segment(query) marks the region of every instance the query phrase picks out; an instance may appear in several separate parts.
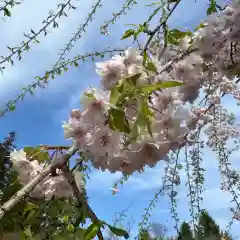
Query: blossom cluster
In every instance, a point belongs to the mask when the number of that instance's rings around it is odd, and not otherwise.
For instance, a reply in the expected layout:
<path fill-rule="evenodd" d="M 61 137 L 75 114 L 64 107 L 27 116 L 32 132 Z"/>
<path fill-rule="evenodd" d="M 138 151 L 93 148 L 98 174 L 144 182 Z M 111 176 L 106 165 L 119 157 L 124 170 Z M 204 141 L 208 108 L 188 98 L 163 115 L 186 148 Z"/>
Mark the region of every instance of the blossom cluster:
<path fill-rule="evenodd" d="M 76 109 L 72 110 L 69 120 L 63 124 L 65 139 L 72 139 L 76 143 L 80 150 L 92 159 L 93 166 L 103 170 L 107 169 L 112 172 L 120 171 L 127 174 L 137 171 L 142 171 L 145 165 L 154 166 L 161 160 L 168 160 L 168 153 L 180 148 L 194 140 L 197 133 L 201 127 L 205 126 L 210 139 L 209 144 L 213 144 L 211 140 L 212 128 L 218 126 L 218 134 L 224 134 L 228 137 L 230 132 L 230 136 L 236 137 L 239 133 L 226 121 L 214 121 L 213 112 L 209 107 L 199 107 L 189 108 L 199 96 L 200 90 L 204 91 L 208 105 L 214 104 L 218 107 L 220 106 L 222 93 L 232 94 L 236 99 L 240 101 L 240 90 L 234 80 L 240 69 L 240 54 L 237 48 L 237 43 L 240 39 L 240 1 L 236 0 L 219 15 L 213 15 L 199 29 L 180 40 L 178 47 L 170 47 L 165 49 L 164 56 L 160 58 L 160 49 L 152 44 L 151 51 L 152 55 L 150 58 L 156 69 L 152 71 L 144 67 L 144 56 L 136 50 L 131 48 L 127 49 L 123 55 L 118 55 L 107 61 L 96 64 L 96 71 L 101 77 L 101 88 L 87 90 L 80 99 L 83 106 L 83 111 Z M 179 81 L 184 85 L 152 91 L 148 98 L 146 111 L 152 113 L 153 117 L 147 126 L 136 125 L 142 110 L 142 98 L 138 96 L 131 96 L 125 95 L 125 101 L 122 107 L 131 130 L 130 135 L 135 128 L 142 130 L 135 140 L 127 143 L 129 133 L 114 130 L 109 121 L 109 111 L 116 106 L 111 101 L 111 96 L 115 90 L 117 83 L 137 74 L 135 87 L 148 86 L 169 81 Z M 182 58 L 177 57 L 182 54 Z"/>
<path fill-rule="evenodd" d="M 64 175 L 62 171 L 58 170 L 60 171 L 55 176 L 49 175 L 33 189 L 30 193 L 30 197 L 37 198 L 43 198 L 49 200 L 53 198 L 60 198 L 58 199 L 67 198 L 73 198 L 74 196 L 72 188 L 67 179 Z M 18 175 L 18 179 L 21 184 L 25 186 L 29 182 L 37 175 L 44 170 L 44 164 L 40 164 L 37 160 L 31 160 L 33 161 L 28 160 L 26 152 L 23 150 L 16 151 L 11 152 L 10 157 L 13 164 L 13 168 L 17 171 Z M 74 172 L 76 181 L 80 191 L 82 186 L 83 182 L 78 172 Z"/>

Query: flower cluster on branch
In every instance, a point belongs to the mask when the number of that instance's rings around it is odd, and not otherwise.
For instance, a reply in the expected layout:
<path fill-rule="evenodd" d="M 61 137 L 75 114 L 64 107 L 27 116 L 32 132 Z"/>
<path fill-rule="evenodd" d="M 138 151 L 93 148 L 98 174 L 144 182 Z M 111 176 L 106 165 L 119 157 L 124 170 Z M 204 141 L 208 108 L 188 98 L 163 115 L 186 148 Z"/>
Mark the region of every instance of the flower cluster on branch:
<path fill-rule="evenodd" d="M 145 165 L 153 167 L 160 160 L 168 160 L 168 153 L 189 144 L 193 143 L 200 128 L 205 126 L 211 142 L 211 128 L 214 123 L 209 106 L 220 104 L 220 97 L 222 93 L 232 94 L 238 100 L 240 92 L 238 86 L 234 81 L 239 68 L 240 60 L 238 51 L 233 51 L 232 46 L 237 44 L 240 36 L 239 31 L 240 1 L 235 1 L 219 15 L 211 16 L 208 21 L 197 29 L 195 33 L 185 32 L 185 37 L 180 39 L 179 44 L 180 48 L 176 51 L 165 49 L 165 59 L 158 59 L 156 51 L 152 51 L 152 56 L 148 56 L 146 51 L 142 54 L 136 50 L 130 48 L 125 51 L 124 55 L 117 55 L 107 61 L 96 64 L 97 72 L 102 78 L 101 89 L 90 89 L 83 94 L 81 100 L 84 110 L 73 110 L 69 120 L 63 124 L 65 138 L 74 140 L 81 151 L 88 155 L 95 167 L 103 170 L 107 169 L 112 172 L 119 171 L 129 175 L 135 171 L 142 171 Z M 202 87 L 206 91 L 210 89 L 215 93 L 207 97 L 208 107 L 203 108 L 197 107 L 189 110 L 189 106 L 199 97 L 199 92 Z M 224 128 L 218 128 L 222 135 L 227 131 L 226 136 L 237 137 L 239 133 L 234 127 L 224 121 L 219 124 L 224 124 Z"/>
<path fill-rule="evenodd" d="M 53 198 L 53 196 L 60 199 L 65 198 L 73 198 L 74 194 L 71 186 L 65 176 L 64 172 L 60 168 L 56 173 L 48 176 L 33 189 L 30 193 L 30 197 L 37 198 L 42 198 L 49 200 Z M 24 150 L 15 151 L 11 152 L 10 157 L 13 163 L 13 167 L 18 173 L 18 179 L 20 183 L 24 186 L 26 185 L 44 169 L 45 165 L 40 163 L 36 160 L 29 159 L 29 158 Z M 84 183 L 81 177 L 79 172 L 75 171 L 74 173 L 77 180 L 78 186 L 80 190 Z"/>

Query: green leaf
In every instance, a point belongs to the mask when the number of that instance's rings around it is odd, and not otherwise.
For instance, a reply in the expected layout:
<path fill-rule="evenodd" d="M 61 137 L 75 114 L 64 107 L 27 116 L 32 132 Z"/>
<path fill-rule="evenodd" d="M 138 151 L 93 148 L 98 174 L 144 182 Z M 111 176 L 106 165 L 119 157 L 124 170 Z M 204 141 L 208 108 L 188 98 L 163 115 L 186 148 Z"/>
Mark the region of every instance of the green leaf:
<path fill-rule="evenodd" d="M 110 95 L 110 103 L 114 105 L 116 105 L 117 102 L 120 95 L 120 93 L 118 91 L 117 86 L 116 86 L 112 88 Z"/>
<path fill-rule="evenodd" d="M 36 215 L 37 211 L 33 210 L 29 212 L 25 221 L 28 222 L 32 222 L 32 220 L 36 219 Z"/>
<path fill-rule="evenodd" d="M 63 216 L 61 220 L 65 223 L 68 223 L 69 221 L 69 217 L 70 216 L 67 215 Z"/>
<path fill-rule="evenodd" d="M 146 70 L 153 72 L 157 73 L 155 72 L 157 72 L 157 68 L 156 67 L 149 57 L 148 56 L 146 51 L 144 51 L 143 56 L 143 66 L 144 66 Z"/>
<path fill-rule="evenodd" d="M 14 111 L 16 108 L 17 107 L 13 104 L 12 104 L 8 107 L 9 111 Z"/>
<path fill-rule="evenodd" d="M 138 35 L 143 32 L 146 32 L 147 30 L 147 26 L 145 25 L 139 24 L 138 28 L 137 29 L 134 33 L 133 36 L 134 36 L 134 40 L 136 40 Z"/>
<path fill-rule="evenodd" d="M 32 234 L 31 228 L 29 225 L 28 227 L 24 229 L 24 235 L 27 237 L 32 238 L 33 237 Z"/>
<path fill-rule="evenodd" d="M 125 81 L 131 84 L 132 85 L 136 86 L 137 82 L 137 80 L 141 77 L 142 73 L 139 73 L 129 76 L 124 80 L 122 81 Z"/>
<path fill-rule="evenodd" d="M 181 39 L 187 36 L 192 36 L 192 33 L 190 31 L 184 32 L 177 29 L 172 29 L 174 30 L 169 31 L 167 36 L 168 38 L 168 43 L 176 45 L 177 44 L 178 44 Z"/>
<path fill-rule="evenodd" d="M 193 30 L 196 31 L 205 27 L 205 23 L 201 22 L 203 23 L 201 23 Z"/>
<path fill-rule="evenodd" d="M 84 236 L 85 230 L 80 228 L 79 228 L 75 229 L 75 231 L 74 236 L 78 238 L 75 239 L 79 240 L 77 239 L 82 240 L 84 239 Z"/>
<path fill-rule="evenodd" d="M 24 209 L 24 213 L 26 213 L 35 209 L 38 209 L 38 206 L 32 203 L 28 202 L 25 207 Z"/>
<path fill-rule="evenodd" d="M 209 15 L 213 13 L 216 13 L 217 11 L 217 7 L 216 0 L 209 0 L 210 4 L 208 9 L 207 10 L 207 15 Z"/>
<path fill-rule="evenodd" d="M 148 59 L 147 51 L 145 50 L 143 54 L 143 65 L 144 67 Z"/>
<path fill-rule="evenodd" d="M 147 125 L 145 116 L 144 115 L 142 112 L 140 112 L 137 117 L 133 127 L 132 126 L 130 137 L 130 144 L 132 141 L 136 141 L 137 139 L 145 129 Z"/>
<path fill-rule="evenodd" d="M 146 65 L 145 69 L 149 71 L 157 73 L 155 72 L 157 72 L 157 68 L 156 67 L 153 63 L 154 62 L 148 61 Z"/>
<path fill-rule="evenodd" d="M 62 240 L 71 239 L 68 232 L 62 232 L 58 233 L 52 236 L 51 239 L 54 240 Z"/>
<path fill-rule="evenodd" d="M 4 16 L 6 16 L 11 17 L 11 13 L 6 7 L 2 10 L 4 11 Z"/>
<path fill-rule="evenodd" d="M 101 224 L 99 223 L 95 224 L 97 223 L 94 223 L 92 224 L 87 228 L 85 233 L 84 235 L 84 239 L 86 240 L 90 240 L 94 238 L 97 234 L 101 226 Z"/>
<path fill-rule="evenodd" d="M 162 1 L 156 1 L 158 2 L 154 2 L 150 4 L 146 4 L 145 6 L 151 6 L 159 4 L 162 4 Z"/>
<path fill-rule="evenodd" d="M 121 79 L 112 89 L 110 95 L 110 103 L 115 106 L 120 106 L 133 97 L 136 93 L 137 87 L 136 89 L 137 81 L 141 75 L 141 73 L 139 73 L 126 77 L 128 78 Z"/>
<path fill-rule="evenodd" d="M 175 81 L 168 81 L 160 83 L 153 85 L 149 85 L 141 86 L 139 87 L 141 91 L 150 93 L 154 91 L 159 90 L 163 88 L 167 88 L 180 86 L 184 84 L 183 83 Z"/>
<path fill-rule="evenodd" d="M 84 91 L 84 95 L 90 100 L 95 100 L 96 99 L 93 93 L 85 92 Z"/>
<path fill-rule="evenodd" d="M 134 32 L 136 32 L 132 29 L 128 29 L 130 30 L 125 31 L 124 35 L 122 36 L 121 40 L 128 38 L 133 35 L 134 35 Z"/>
<path fill-rule="evenodd" d="M 119 228 L 117 228 L 108 224 L 107 225 L 113 234 L 114 233 L 116 236 L 123 237 L 126 239 L 130 238 L 129 237 L 129 235 L 127 231 L 123 229 Z"/>
<path fill-rule="evenodd" d="M 48 80 L 46 79 L 48 79 L 50 74 L 49 74 L 48 70 L 45 74 L 44 79 Z"/>
<path fill-rule="evenodd" d="M 148 103 L 148 98 L 146 97 L 141 99 L 141 109 L 139 112 L 133 127 L 131 130 L 130 138 L 130 142 L 135 141 L 141 134 L 143 132 L 146 130 L 147 130 L 151 137 L 152 135 L 151 126 L 151 122 L 154 116 L 154 115 L 153 111 L 149 108 Z"/>
<path fill-rule="evenodd" d="M 116 131 L 128 133 L 130 133 L 130 129 L 129 124 L 125 116 L 125 114 L 123 110 L 117 108 L 113 108 L 113 107 L 109 110 L 108 115 L 109 113 L 108 120 L 108 121 L 110 128 Z"/>
<path fill-rule="evenodd" d="M 69 233 L 73 233 L 75 229 L 73 225 L 74 224 L 68 224 L 66 228 Z"/>
<path fill-rule="evenodd" d="M 37 148 L 31 147 L 25 147 L 24 150 L 26 152 L 27 156 L 35 160 L 36 160 L 40 163 L 42 163 L 49 159 L 49 155 L 47 151 L 42 151 L 38 146 Z"/>

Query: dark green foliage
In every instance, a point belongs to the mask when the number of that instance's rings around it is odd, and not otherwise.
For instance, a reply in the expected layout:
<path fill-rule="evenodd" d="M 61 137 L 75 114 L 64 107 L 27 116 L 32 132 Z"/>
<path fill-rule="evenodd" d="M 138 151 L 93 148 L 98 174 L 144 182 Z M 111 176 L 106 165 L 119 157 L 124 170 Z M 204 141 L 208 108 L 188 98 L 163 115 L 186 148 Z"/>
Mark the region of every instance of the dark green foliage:
<path fill-rule="evenodd" d="M 193 234 L 190 227 L 188 223 L 184 222 L 182 223 L 178 237 L 178 240 L 195 240 L 193 239 L 200 240 L 210 239 L 213 240 L 221 240 L 223 236 L 226 240 L 233 240 L 231 236 L 228 234 L 221 231 L 218 225 L 213 218 L 209 215 L 207 211 L 205 211 L 200 214 L 198 224 L 198 229 L 196 233 L 196 237 L 194 238 Z"/>
<path fill-rule="evenodd" d="M 194 240 L 192 232 L 190 227 L 188 223 L 184 222 L 183 222 L 181 226 L 179 235 L 179 239 L 184 240 Z"/>
<path fill-rule="evenodd" d="M 139 234 L 139 240 L 150 240 L 151 239 L 150 236 L 149 232 L 146 230 L 142 230 Z"/>
<path fill-rule="evenodd" d="M 7 212 L 0 221 L 0 239 L 8 238 L 8 233 L 15 233 L 24 235 L 31 238 L 37 235 L 41 235 L 40 240 L 59 232 L 63 232 L 65 235 L 70 233 L 64 231 L 70 223 L 77 227 L 84 222 L 84 212 L 72 201 L 62 201 L 53 199 L 49 201 L 42 200 L 38 200 L 27 197 L 24 201 L 19 202 L 11 211 Z M 17 172 L 12 169 L 12 164 L 9 157 L 14 147 L 13 143 L 15 139 L 15 133 L 11 132 L 0 144 L 0 204 L 2 204 L 8 200 L 22 187 L 16 178 L 18 177 Z"/>
<path fill-rule="evenodd" d="M 13 151 L 14 145 L 13 147 L 13 143 L 15 139 L 15 132 L 10 132 L 8 136 L 0 143 L 0 204 L 2 199 L 2 198 L 7 187 L 8 186 L 9 186 L 13 179 L 11 178 L 14 178 L 14 172 L 11 167 L 12 167 L 12 165 L 9 156 L 10 156 L 10 152 Z"/>
<path fill-rule="evenodd" d="M 223 236 L 225 240 L 233 240 L 233 237 L 229 235 L 230 234 L 226 232 L 222 232 L 221 235 L 222 236 Z"/>
<path fill-rule="evenodd" d="M 199 237 L 209 237 L 214 236 L 218 239 L 221 239 L 221 235 L 219 226 L 218 226 L 214 220 L 208 213 L 209 212 L 203 211 L 200 216 L 199 219 L 199 224 L 198 229 L 199 227 L 198 233 Z"/>

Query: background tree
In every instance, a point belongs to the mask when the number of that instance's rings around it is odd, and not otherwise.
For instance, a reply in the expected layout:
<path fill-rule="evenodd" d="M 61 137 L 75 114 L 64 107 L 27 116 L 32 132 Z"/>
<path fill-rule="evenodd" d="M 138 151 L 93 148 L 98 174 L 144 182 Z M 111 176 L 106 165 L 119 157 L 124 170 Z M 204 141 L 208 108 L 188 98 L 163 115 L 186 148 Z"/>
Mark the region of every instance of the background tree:
<path fill-rule="evenodd" d="M 180 228 L 180 231 L 178 237 L 179 240 L 181 239 L 182 240 L 194 240 L 193 234 L 190 226 L 187 222 L 183 222 Z"/>
<path fill-rule="evenodd" d="M 209 215 L 207 211 L 204 211 L 200 214 L 199 218 L 198 229 L 198 233 L 197 233 L 199 237 L 203 237 L 205 238 L 214 236 L 217 239 L 221 239 L 221 232 L 219 227 L 213 218 Z"/>
<path fill-rule="evenodd" d="M 0 202 L 2 202 L 2 199 L 7 187 L 15 180 L 14 175 L 15 171 L 14 170 L 12 167 L 12 163 L 10 159 L 10 152 L 13 151 L 15 138 L 16 136 L 15 132 L 10 132 L 8 136 L 0 143 Z"/>

